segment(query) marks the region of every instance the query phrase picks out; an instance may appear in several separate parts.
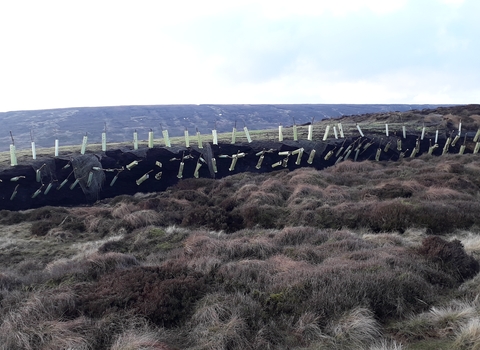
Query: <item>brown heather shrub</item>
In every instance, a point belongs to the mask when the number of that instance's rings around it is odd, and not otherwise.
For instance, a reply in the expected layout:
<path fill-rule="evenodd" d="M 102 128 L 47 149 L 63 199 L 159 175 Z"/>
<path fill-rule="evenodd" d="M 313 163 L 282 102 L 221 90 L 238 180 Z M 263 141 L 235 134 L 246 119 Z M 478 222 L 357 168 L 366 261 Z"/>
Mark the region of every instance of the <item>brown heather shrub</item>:
<path fill-rule="evenodd" d="M 380 233 L 376 234 L 363 234 L 361 238 L 367 241 L 367 242 L 371 242 L 381 247 L 403 247 L 408 245 L 407 239 L 403 238 L 402 235 L 397 234 L 393 233 Z"/>
<path fill-rule="evenodd" d="M 25 275 L 29 273 L 41 270 L 44 268 L 44 264 L 40 262 L 34 258 L 25 258 L 25 259 L 17 264 L 16 264 L 14 268 L 17 274 L 21 275 Z"/>
<path fill-rule="evenodd" d="M 117 229 L 118 225 L 118 221 L 110 218 L 89 215 L 84 218 L 83 221 L 87 232 L 91 233 L 96 232 L 100 233 L 102 237 L 103 237 L 113 232 Z"/>
<path fill-rule="evenodd" d="M 423 194 L 418 197 L 430 201 L 454 200 L 467 200 L 471 198 L 471 196 L 467 194 L 462 193 L 456 190 L 444 187 L 429 187 Z"/>
<path fill-rule="evenodd" d="M 26 220 L 27 216 L 28 215 L 20 212 L 5 210 L 0 210 L 0 224 L 5 225 L 11 225 L 20 223 Z"/>
<path fill-rule="evenodd" d="M 435 170 L 437 172 L 452 173 L 456 173 L 458 174 L 463 172 L 463 165 L 460 163 L 456 161 L 444 160 L 446 161 L 440 162 L 436 165 Z"/>
<path fill-rule="evenodd" d="M 437 234 L 441 234 L 453 232 L 457 229 L 468 228 L 479 224 L 480 220 L 476 214 L 480 209 L 480 204 L 475 201 L 467 201 L 453 200 L 451 201 L 433 202 L 423 203 L 416 208 L 415 220 L 412 222 L 412 226 L 424 227 L 432 233 Z"/>
<path fill-rule="evenodd" d="M 157 197 L 153 198 L 148 198 L 143 200 L 138 203 L 139 208 L 142 210 L 158 210 L 159 206 L 161 202 L 161 199 Z"/>
<path fill-rule="evenodd" d="M 86 272 L 87 276 L 96 279 L 100 276 L 119 270 L 123 270 L 129 268 L 133 266 L 137 266 L 140 264 L 135 257 L 131 255 L 113 252 L 109 252 L 102 254 L 97 253 L 91 255 L 86 258 L 86 261 L 88 269 Z"/>
<path fill-rule="evenodd" d="M 266 192 L 260 191 L 256 191 L 251 193 L 246 200 L 246 205 L 251 206 L 259 206 L 266 205 L 270 206 L 275 207 L 283 206 L 285 201 L 279 194 L 275 193 Z"/>
<path fill-rule="evenodd" d="M 217 207 L 195 206 L 190 210 L 185 212 L 181 224 L 184 227 L 206 227 L 210 229 L 221 231 L 233 232 L 243 228 L 243 218 L 236 212 L 228 212 L 223 209 Z"/>
<path fill-rule="evenodd" d="M 376 162 L 365 161 L 359 162 L 354 162 L 351 160 L 346 160 L 332 167 L 328 168 L 328 172 L 333 174 L 346 173 L 356 173 L 354 174 L 370 173 L 376 170 L 382 170 L 384 166 Z"/>
<path fill-rule="evenodd" d="M 360 226 L 368 227 L 375 232 L 386 231 L 398 231 L 403 232 L 414 223 L 414 216 L 415 214 L 414 207 L 410 204 L 401 199 L 393 199 L 378 202 L 374 202 L 367 206 L 364 215 L 360 216 Z"/>
<path fill-rule="evenodd" d="M 444 185 L 470 195 L 476 195 L 480 188 L 480 184 L 478 181 L 477 177 L 472 177 L 472 179 L 465 178 L 464 176 L 455 176 L 450 179 L 444 183 Z"/>
<path fill-rule="evenodd" d="M 215 275 L 216 280 L 221 283 L 224 290 L 230 293 L 241 292 L 239 293 L 252 292 L 256 289 L 261 290 L 265 287 L 270 285 L 273 273 L 273 269 L 270 264 L 262 260 L 246 259 L 244 260 L 228 262 L 221 265 Z"/>
<path fill-rule="evenodd" d="M 129 202 L 118 202 L 113 208 L 111 214 L 114 218 L 121 219 L 122 219 L 127 215 L 139 210 L 138 206 L 136 204 Z"/>
<path fill-rule="evenodd" d="M 290 173 L 286 174 L 288 180 L 284 182 L 285 184 L 288 181 L 288 185 L 294 187 L 298 185 L 309 185 L 323 187 L 327 185 L 325 173 L 321 171 L 311 168 L 305 167 L 307 168 L 303 168 L 297 169 Z"/>
<path fill-rule="evenodd" d="M 370 307 L 380 319 L 403 315 L 414 310 L 423 309 L 436 298 L 435 289 L 430 280 L 439 285 L 448 285 L 448 276 L 435 273 L 434 269 L 423 266 L 421 260 L 407 254 L 405 250 L 400 250 L 396 253 L 401 255 L 396 258 L 385 257 L 377 258 L 371 257 L 371 249 L 353 254 L 355 250 L 344 258 L 333 258 L 335 249 L 327 247 L 323 249 L 333 257 L 328 258 L 328 254 L 324 253 L 324 262 L 318 266 L 280 256 L 275 256 L 266 261 L 258 260 L 243 260 L 222 265 L 216 274 L 217 278 L 228 292 L 258 293 L 258 298 L 267 317 L 277 317 L 283 314 L 297 315 L 309 311 L 320 313 L 329 319 L 359 305 Z M 346 246 L 347 252 L 355 248 Z"/>
<path fill-rule="evenodd" d="M 348 199 L 351 199 L 351 195 L 350 191 L 346 186 L 328 185 L 327 187 L 323 189 L 323 198 L 326 202 L 331 203 L 338 203 Z"/>
<path fill-rule="evenodd" d="M 318 249 L 319 248 L 310 244 L 304 244 L 294 247 L 285 247 L 281 253 L 294 260 L 301 261 L 305 261 L 314 264 L 318 264 L 324 261 L 325 257 L 324 252 Z"/>
<path fill-rule="evenodd" d="M 139 202 L 139 199 L 133 196 L 129 195 L 120 195 L 108 200 L 109 205 L 114 207 L 121 203 L 128 203 L 135 204 Z"/>
<path fill-rule="evenodd" d="M 32 235 L 39 236 L 44 236 L 48 234 L 50 230 L 54 228 L 61 227 L 62 230 L 67 231 L 74 233 L 78 233 L 85 232 L 86 228 L 81 218 L 71 215 L 53 215 L 52 217 L 44 219 L 39 219 L 39 221 L 32 224 L 30 230 Z"/>
<path fill-rule="evenodd" d="M 287 222 L 289 222 L 293 225 L 297 225 L 304 224 L 305 220 L 300 219 L 304 216 L 302 213 L 308 211 L 312 212 L 324 205 L 324 201 L 322 199 L 318 199 L 313 197 L 307 198 L 295 198 L 289 202 L 287 206 L 289 209 Z M 313 222 L 309 222 L 311 226 L 315 226 Z"/>
<path fill-rule="evenodd" d="M 380 185 L 371 189 L 367 189 L 368 193 L 370 193 L 377 197 L 381 200 L 387 199 L 402 198 L 408 198 L 413 196 L 415 190 L 406 186 L 400 182 L 393 182 L 389 183 L 383 183 Z"/>
<path fill-rule="evenodd" d="M 31 226 L 31 234 L 35 236 L 45 236 L 50 230 L 58 225 L 57 223 L 50 221 L 39 221 L 41 222 L 35 224 Z"/>
<path fill-rule="evenodd" d="M 220 208 L 227 211 L 228 212 L 232 211 L 238 204 L 235 198 L 231 197 L 228 197 L 222 200 L 218 203 L 217 204 Z"/>
<path fill-rule="evenodd" d="M 66 282 L 71 283 L 76 282 L 96 280 L 105 274 L 111 273 L 116 270 L 120 270 L 139 265 L 138 261 L 131 255 L 110 252 L 103 254 L 95 253 L 80 258 L 68 259 L 58 259 L 53 261 L 46 265 L 42 271 L 35 271 L 22 277 L 23 283 L 27 285 L 41 284 L 45 283 L 49 285 L 60 285 Z"/>
<path fill-rule="evenodd" d="M 252 193 L 257 192 L 259 191 L 259 187 L 255 184 L 248 184 L 241 186 L 238 190 L 234 191 L 231 187 L 230 190 L 229 196 L 233 196 L 237 202 L 238 203 L 242 203 L 246 202 Z"/>
<path fill-rule="evenodd" d="M 65 208 L 57 207 L 46 206 L 36 209 L 34 209 L 26 213 L 29 221 L 37 221 L 41 220 L 50 219 L 53 221 L 57 221 L 59 222 L 63 220 L 69 213 Z"/>
<path fill-rule="evenodd" d="M 351 260 L 345 262 L 338 266 L 328 264 L 317 271 L 309 278 L 310 283 L 297 284 L 292 287 L 289 298 L 294 300 L 299 297 L 305 298 L 304 305 L 309 305 L 310 310 L 324 314 L 327 319 L 334 317 L 349 309 L 360 306 L 369 307 L 381 321 L 393 317 L 401 317 L 415 310 L 422 310 L 436 298 L 435 291 L 432 285 L 419 274 L 403 269 L 397 270 L 393 268 L 389 268 L 387 262 L 381 263 L 374 261 L 357 261 L 353 264 Z M 330 262 L 338 264 L 340 260 L 336 259 Z"/>
<path fill-rule="evenodd" d="M 278 248 L 268 237 L 257 236 L 250 238 L 235 238 L 222 240 L 220 244 L 215 245 L 215 253 L 225 261 L 248 259 L 266 259 L 278 252 Z"/>
<path fill-rule="evenodd" d="M 449 242 L 437 236 L 429 236 L 422 241 L 422 246 L 418 248 L 418 252 L 429 260 L 439 265 L 441 269 L 455 277 L 459 283 L 460 283 L 475 276 L 480 270 L 480 265 L 478 261 L 471 256 L 467 255 L 460 241 L 456 240 Z"/>
<path fill-rule="evenodd" d="M 195 301 L 202 297 L 207 290 L 205 276 L 197 272 L 190 271 L 184 262 L 180 263 L 170 260 L 164 265 L 157 267 L 134 267 L 106 275 L 96 283 L 92 285 L 79 286 L 80 290 L 78 291 L 81 311 L 90 316 L 96 318 L 123 310 L 128 310 L 140 316 L 146 317 L 152 322 L 160 326 L 170 327 L 179 325 L 190 316 Z"/>
<path fill-rule="evenodd" d="M 318 208 L 317 212 L 322 219 L 327 221 L 326 228 L 338 228 L 338 226 L 342 227 L 355 228 L 359 226 L 361 227 L 361 214 L 365 211 L 364 206 L 365 204 L 347 201 L 331 207 Z M 329 222 L 337 223 L 335 224 L 337 225 L 328 227 Z"/>
<path fill-rule="evenodd" d="M 75 275 L 79 276 L 86 272 L 86 267 L 84 261 L 77 261 L 69 259 L 58 259 L 53 261 L 46 265 L 44 270 L 40 273 L 35 273 L 35 275 L 29 277 L 35 281 L 36 283 L 40 283 L 48 281 L 55 283 L 59 283 L 63 280 L 65 280 Z"/>
<path fill-rule="evenodd" d="M 156 211 L 152 210 L 137 210 L 139 211 L 132 212 L 125 215 L 121 218 L 122 222 L 128 229 L 132 230 L 137 228 L 144 227 L 161 223 L 161 216 Z"/>
<path fill-rule="evenodd" d="M 159 207 L 160 210 L 177 211 L 182 211 L 186 210 L 192 206 L 193 204 L 188 201 L 184 199 L 178 199 L 167 197 L 169 198 L 162 198 L 162 200 Z"/>
<path fill-rule="evenodd" d="M 334 238 L 330 238 L 330 240 L 324 243 L 317 247 L 317 252 L 324 252 L 325 258 L 340 255 L 343 253 L 361 251 L 366 251 L 370 250 L 375 247 L 370 243 L 366 241 L 353 236 L 339 240 L 334 240 Z"/>
<path fill-rule="evenodd" d="M 449 173 L 429 172 L 430 173 L 418 174 L 420 175 L 413 174 L 407 177 L 416 179 L 422 186 L 427 187 L 436 186 L 440 187 L 445 185 L 448 181 L 458 175 L 454 175 Z"/>
<path fill-rule="evenodd" d="M 220 242 L 213 238 L 208 235 L 207 232 L 198 231 L 191 234 L 186 237 L 183 243 L 184 249 L 184 253 L 188 256 L 194 256 L 198 254 L 203 255 L 209 255 L 216 250 L 216 246 L 224 244 Z"/>
<path fill-rule="evenodd" d="M 203 256 L 205 257 L 199 256 L 201 257 L 195 257 L 189 260 L 188 267 L 193 271 L 199 272 L 208 275 L 212 274 L 221 266 L 222 262 L 219 258 L 210 256 Z"/>
<path fill-rule="evenodd" d="M 282 245 L 298 245 L 302 244 L 310 239 L 310 238 L 317 233 L 317 229 L 310 227 L 305 227 L 299 226 L 301 227 L 286 227 L 280 231 L 275 234 L 274 239 L 274 243 Z"/>
<path fill-rule="evenodd" d="M 257 206 L 253 205 L 245 204 L 238 210 L 239 214 L 243 217 L 244 227 L 249 228 L 259 227 L 266 228 L 279 228 L 285 226 L 286 222 L 284 221 L 287 216 L 287 210 L 284 208 L 267 205 Z M 237 210 L 233 211 L 236 212 Z"/>
<path fill-rule="evenodd" d="M 185 200 L 190 202 L 194 202 L 195 205 L 209 205 L 209 201 L 210 201 L 209 197 L 203 193 L 199 191 L 191 190 L 176 190 L 178 191 L 173 192 L 171 196 L 173 198 L 175 198 L 181 200 Z"/>
<path fill-rule="evenodd" d="M 11 273 L 5 272 L 0 272 L 0 290 L 5 290 L 9 291 L 14 289 L 18 287 L 21 283 L 21 280 L 16 276 Z"/>
<path fill-rule="evenodd" d="M 92 216 L 102 218 L 112 218 L 111 211 L 113 210 L 109 207 L 106 207 L 98 205 L 98 206 L 81 207 L 77 207 L 69 208 L 69 213 L 75 216 L 82 217 L 87 217 Z"/>
<path fill-rule="evenodd" d="M 288 202 L 290 202 L 300 198 L 309 198 L 313 197 L 315 198 L 322 199 L 324 194 L 323 189 L 318 186 L 305 184 L 297 184 L 293 189 L 293 191 L 288 199 Z"/>

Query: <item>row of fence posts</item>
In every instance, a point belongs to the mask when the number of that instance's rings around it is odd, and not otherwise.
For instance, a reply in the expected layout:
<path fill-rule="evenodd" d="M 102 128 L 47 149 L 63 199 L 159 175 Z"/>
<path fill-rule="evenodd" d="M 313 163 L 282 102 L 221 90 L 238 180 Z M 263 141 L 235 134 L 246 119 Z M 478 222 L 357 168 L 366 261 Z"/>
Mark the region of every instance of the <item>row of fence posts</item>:
<path fill-rule="evenodd" d="M 327 125 L 321 141 L 326 141 L 330 135 L 330 132 L 333 128 L 333 136 L 336 140 L 345 138 L 343 124 L 340 122 L 333 125 Z M 10 146 L 10 154 L 11 166 L 18 166 L 15 144 L 12 132 L 10 131 L 12 142 Z M 106 123 L 101 136 L 101 148 L 104 153 L 107 149 L 107 130 Z M 165 145 L 167 148 L 171 147 L 171 143 L 168 131 L 161 126 L 160 124 Z M 80 152 L 82 155 L 85 154 L 88 142 L 88 133 L 83 136 Z M 154 134 L 152 128 L 148 133 L 148 148 L 154 148 Z M 307 140 L 313 141 L 313 127 L 314 117 L 308 127 Z M 284 141 L 284 135 L 283 124 L 278 125 L 278 142 Z M 133 147 L 136 151 L 139 147 L 138 134 L 136 129 L 133 134 Z M 201 134 L 196 127 L 196 136 L 198 148 L 203 148 L 203 142 Z M 184 134 L 185 147 L 190 147 L 190 137 L 188 129 L 185 127 Z M 232 131 L 231 140 L 231 144 L 236 144 L 237 128 L 236 121 Z M 218 146 L 218 135 L 215 124 L 212 134 L 212 143 Z M 32 133 L 31 134 L 32 159 L 36 160 L 36 148 Z M 293 140 L 298 142 L 298 128 L 294 120 L 293 129 Z M 248 143 L 252 142 L 249 130 L 245 124 L 243 130 Z M 55 138 L 54 151 L 54 156 L 59 157 L 59 140 Z M 356 127 L 361 137 L 365 137 L 360 125 L 356 122 Z M 460 120 L 456 139 L 460 138 L 462 128 L 462 124 Z M 406 125 L 402 125 L 402 135 L 404 139 L 407 137 Z M 390 137 L 389 125 L 386 122 L 385 127 L 385 136 Z M 425 138 L 426 126 L 423 126 L 420 138 L 421 141 Z M 480 137 L 480 129 L 479 127 L 473 142 L 477 142 Z M 438 143 L 439 130 L 437 129 L 435 133 L 435 144 Z M 453 146 L 457 140 L 453 140 L 452 142 Z"/>

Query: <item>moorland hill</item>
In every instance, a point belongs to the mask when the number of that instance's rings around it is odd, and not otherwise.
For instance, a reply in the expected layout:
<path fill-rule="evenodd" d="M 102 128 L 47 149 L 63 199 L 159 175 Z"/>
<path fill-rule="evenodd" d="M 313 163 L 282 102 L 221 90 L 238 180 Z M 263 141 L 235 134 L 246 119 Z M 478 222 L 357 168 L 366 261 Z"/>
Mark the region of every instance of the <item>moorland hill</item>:
<path fill-rule="evenodd" d="M 24 111 L 16 111 L 0 113 L 3 133 L 0 137 L 0 150 L 7 150 L 11 141 L 9 131 L 13 132 L 19 149 L 30 148 L 31 130 L 38 147 L 52 147 L 57 137 L 62 145 L 73 145 L 81 142 L 83 134 L 88 133 L 92 142 L 99 143 L 101 134 L 106 124 L 110 142 L 129 142 L 135 129 L 144 139 L 151 128 L 157 135 L 161 135 L 161 126 L 169 131 L 172 136 L 181 136 L 186 128 L 192 133 L 197 129 L 204 134 L 208 134 L 216 127 L 219 132 L 230 132 L 236 121 L 239 128 L 243 128 L 244 123 L 253 130 L 274 128 L 281 124 L 287 126 L 293 124 L 294 120 L 298 124 L 310 123 L 313 118 L 318 121 L 322 119 L 350 115 L 396 111 L 421 110 L 427 108 L 435 108 L 440 105 L 413 105 L 389 104 L 357 105 L 345 104 L 245 105 L 206 105 L 169 105 L 90 107 Z"/>

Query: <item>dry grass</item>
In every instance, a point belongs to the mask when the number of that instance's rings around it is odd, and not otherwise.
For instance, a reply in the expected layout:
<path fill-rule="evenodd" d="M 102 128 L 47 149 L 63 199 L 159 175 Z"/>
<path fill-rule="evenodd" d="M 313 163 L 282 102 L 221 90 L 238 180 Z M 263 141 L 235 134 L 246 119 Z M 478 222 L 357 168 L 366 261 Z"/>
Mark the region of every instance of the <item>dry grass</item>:
<path fill-rule="evenodd" d="M 480 317 L 474 317 L 469 320 L 466 324 L 462 325 L 455 335 L 454 349 L 462 350 L 465 349 L 476 350 L 480 349 Z"/>
<path fill-rule="evenodd" d="M 480 257 L 480 237 L 478 234 L 471 231 L 462 231 L 449 237 L 450 240 L 457 239 L 461 242 L 464 247 L 466 252 L 470 254 L 473 254 L 476 258 Z"/>
<path fill-rule="evenodd" d="M 294 332 L 297 336 L 305 342 L 311 342 L 328 339 L 328 337 L 323 332 L 320 326 L 320 317 L 314 313 L 307 311 L 300 316 L 294 326 Z"/>
<path fill-rule="evenodd" d="M 44 348 L 53 349 L 63 349 L 67 348 L 78 349 L 89 349 L 91 345 L 88 340 L 86 334 L 91 325 L 87 319 L 82 317 L 71 320 L 63 320 L 64 315 L 74 312 L 75 306 L 75 297 L 71 291 L 67 290 L 58 290 L 54 291 L 43 291 L 32 294 L 17 310 L 12 310 L 6 314 L 0 326 L 0 339 L 3 349 L 40 349 Z"/>
<path fill-rule="evenodd" d="M 87 257 L 97 252 L 100 247 L 107 243 L 112 242 L 121 241 L 124 237 L 124 233 L 118 235 L 107 237 L 103 239 L 76 243 L 72 244 L 72 248 L 74 248 L 76 253 L 72 258 L 73 260 L 82 258 Z"/>
<path fill-rule="evenodd" d="M 423 194 L 418 197 L 429 201 L 456 200 L 462 200 L 469 199 L 470 195 L 465 194 L 453 189 L 442 187 L 429 187 Z"/>
<path fill-rule="evenodd" d="M 173 349 L 163 342 L 168 336 L 164 329 L 157 329 L 152 327 L 144 320 L 132 320 L 125 325 L 123 330 L 115 337 L 113 343 L 110 348 L 110 350 L 168 350 Z"/>
<path fill-rule="evenodd" d="M 354 349 L 363 348 L 375 342 L 381 336 L 380 325 L 375 319 L 373 314 L 370 310 L 363 308 L 355 308 L 344 315 L 337 321 L 336 321 L 329 327 L 332 339 L 336 347 L 347 349 L 347 348 Z"/>

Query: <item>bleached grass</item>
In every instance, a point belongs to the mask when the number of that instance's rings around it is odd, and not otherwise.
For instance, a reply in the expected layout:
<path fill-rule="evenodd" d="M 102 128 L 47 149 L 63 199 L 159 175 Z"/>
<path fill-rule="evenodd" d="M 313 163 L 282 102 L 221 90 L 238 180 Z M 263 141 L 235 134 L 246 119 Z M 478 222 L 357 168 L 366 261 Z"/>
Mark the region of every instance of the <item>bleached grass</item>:
<path fill-rule="evenodd" d="M 23 349 L 29 350 L 40 349 L 50 349 L 54 350 L 67 349 L 87 350 L 92 348 L 85 334 L 88 334 L 88 330 L 91 326 L 91 322 L 83 317 L 67 321 L 63 320 L 63 314 L 70 312 L 75 308 L 75 296 L 70 290 L 56 290 L 54 291 L 43 291 L 34 293 L 24 302 L 19 307 L 8 312 L 3 318 L 0 328 L 0 349 L 4 350 Z"/>
<path fill-rule="evenodd" d="M 450 241 L 456 239 L 457 239 L 461 242 L 464 247 L 465 251 L 470 254 L 474 254 L 476 257 L 480 257 L 480 236 L 476 233 L 469 231 L 461 231 L 456 234 L 448 237 Z"/>
<path fill-rule="evenodd" d="M 377 234 L 369 233 L 365 233 L 360 236 L 363 240 L 374 243 L 382 247 L 391 247 L 393 246 L 406 247 L 411 245 L 410 242 L 401 235 L 397 233 L 383 233 Z"/>
<path fill-rule="evenodd" d="M 431 323 L 437 327 L 447 327 L 452 329 L 456 329 L 462 324 L 477 316 L 480 310 L 476 300 L 471 302 L 454 300 L 448 305 L 444 307 L 432 307 L 429 313 L 429 318 Z"/>
<path fill-rule="evenodd" d="M 192 317 L 191 321 L 192 333 L 196 344 L 203 344 L 197 349 L 210 349 L 214 350 L 229 349 L 251 349 L 247 336 L 248 330 L 248 326 L 245 319 L 248 315 L 248 310 L 252 310 L 258 306 L 251 298 L 241 295 L 230 295 L 223 293 L 215 293 L 206 296 L 199 302 L 196 311 Z"/>
<path fill-rule="evenodd" d="M 306 312 L 301 315 L 297 321 L 294 326 L 294 332 L 297 336 L 305 341 L 315 341 L 328 339 L 329 337 L 323 333 L 319 324 L 320 317 L 314 313 L 310 312 Z"/>
<path fill-rule="evenodd" d="M 124 237 L 124 233 L 98 240 L 72 244 L 72 247 L 78 252 L 70 258 L 73 260 L 77 260 L 82 259 L 91 255 L 98 252 L 98 249 L 103 245 L 108 242 L 113 242 L 122 240 Z"/>
<path fill-rule="evenodd" d="M 143 329 L 128 329 L 124 331 L 116 337 L 110 349 L 111 350 L 156 350 L 169 349 L 164 345 L 162 344 L 159 335 L 155 330 L 146 327 Z"/>
<path fill-rule="evenodd" d="M 393 340 L 391 341 L 386 340 L 382 340 L 378 342 L 377 342 L 370 346 L 365 349 L 372 350 L 403 350 L 404 348 L 402 344 L 397 342 Z"/>
<path fill-rule="evenodd" d="M 465 324 L 461 326 L 459 330 L 455 334 L 454 349 L 463 350 L 463 349 L 478 350 L 480 349 L 480 317 L 476 317 L 471 319 Z"/>
<path fill-rule="evenodd" d="M 354 348 L 359 349 L 374 344 L 377 339 L 381 337 L 382 333 L 380 329 L 380 324 L 376 321 L 372 312 L 368 308 L 357 307 L 344 314 L 340 319 L 330 325 L 330 332 L 332 340 L 337 347 L 344 348 Z"/>

